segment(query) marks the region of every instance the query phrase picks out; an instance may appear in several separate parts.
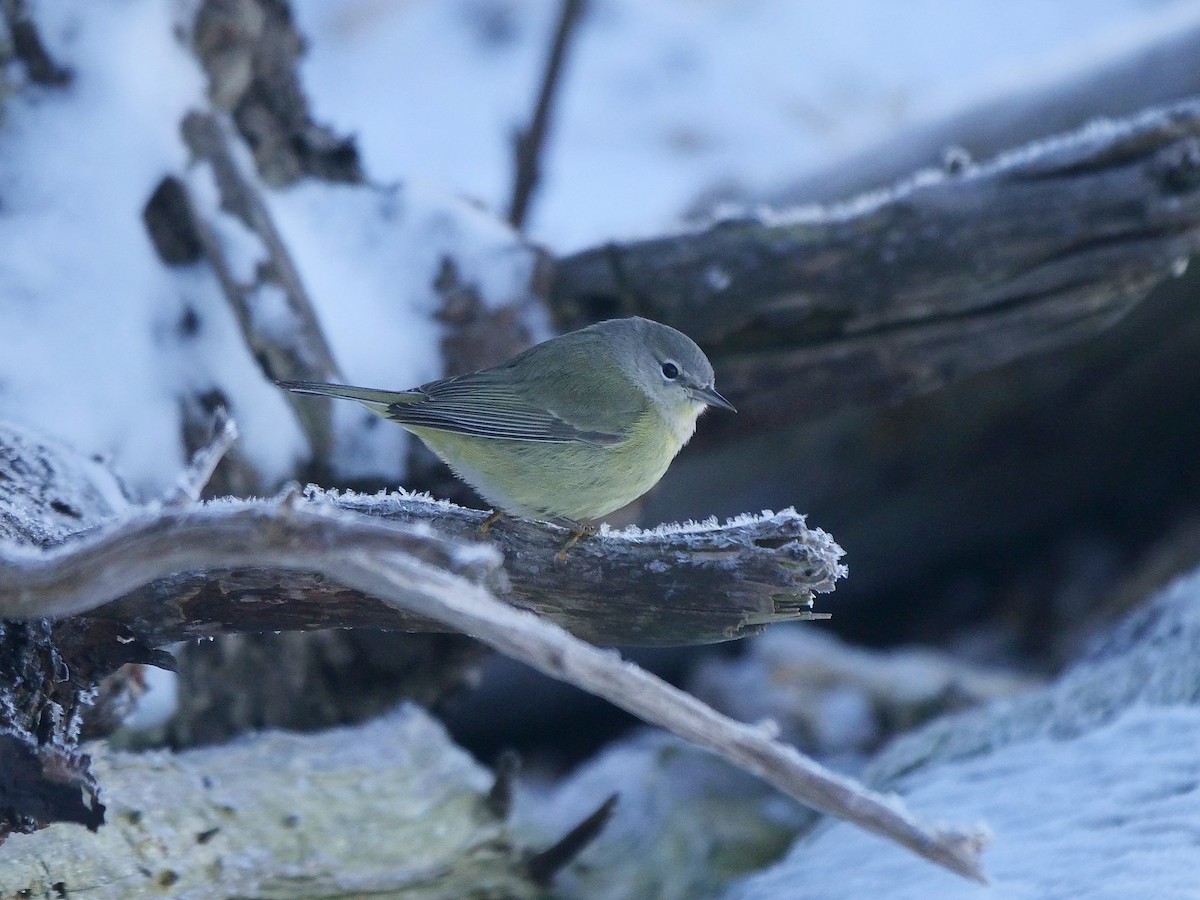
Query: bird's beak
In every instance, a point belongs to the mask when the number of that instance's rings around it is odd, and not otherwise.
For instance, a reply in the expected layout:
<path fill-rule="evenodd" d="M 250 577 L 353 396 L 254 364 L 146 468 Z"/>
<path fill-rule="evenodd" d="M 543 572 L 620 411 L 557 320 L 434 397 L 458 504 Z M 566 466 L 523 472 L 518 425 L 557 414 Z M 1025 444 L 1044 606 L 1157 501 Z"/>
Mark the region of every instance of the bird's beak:
<path fill-rule="evenodd" d="M 726 399 L 712 387 L 695 387 L 690 390 L 691 396 L 695 399 L 708 405 L 720 407 L 736 413 L 735 407 Z"/>

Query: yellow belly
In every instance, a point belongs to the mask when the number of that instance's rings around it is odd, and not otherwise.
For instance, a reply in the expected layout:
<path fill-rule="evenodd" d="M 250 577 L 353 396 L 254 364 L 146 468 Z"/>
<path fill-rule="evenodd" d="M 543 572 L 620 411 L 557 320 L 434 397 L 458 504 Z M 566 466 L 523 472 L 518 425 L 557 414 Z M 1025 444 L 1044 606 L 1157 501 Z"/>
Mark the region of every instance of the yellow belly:
<path fill-rule="evenodd" d="M 659 481 L 683 444 L 653 411 L 638 419 L 626 440 L 607 448 L 579 442 L 557 444 L 485 438 L 419 427 L 408 429 L 422 439 L 458 476 L 476 489 L 491 505 L 505 512 L 530 518 L 583 520 L 598 518 L 620 508 L 645 493 Z"/>

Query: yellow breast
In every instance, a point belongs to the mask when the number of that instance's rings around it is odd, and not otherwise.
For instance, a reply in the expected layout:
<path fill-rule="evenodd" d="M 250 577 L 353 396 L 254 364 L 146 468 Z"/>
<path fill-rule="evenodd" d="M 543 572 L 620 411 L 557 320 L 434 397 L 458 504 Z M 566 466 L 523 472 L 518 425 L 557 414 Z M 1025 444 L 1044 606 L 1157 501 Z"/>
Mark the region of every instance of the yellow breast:
<path fill-rule="evenodd" d="M 626 439 L 614 445 L 602 446 L 579 442 L 557 444 L 485 438 L 417 427 L 410 428 L 462 478 L 499 510 L 531 518 L 584 520 L 601 517 L 630 503 L 657 484 L 694 428 L 694 418 L 684 437 L 651 409 L 636 420 Z"/>

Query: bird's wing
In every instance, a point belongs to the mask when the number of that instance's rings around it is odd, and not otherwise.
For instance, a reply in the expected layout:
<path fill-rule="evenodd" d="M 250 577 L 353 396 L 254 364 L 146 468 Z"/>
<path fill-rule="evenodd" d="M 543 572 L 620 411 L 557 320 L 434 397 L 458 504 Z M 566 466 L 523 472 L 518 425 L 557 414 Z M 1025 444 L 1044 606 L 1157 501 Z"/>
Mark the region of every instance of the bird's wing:
<path fill-rule="evenodd" d="M 573 422 L 529 393 L 519 381 L 515 383 L 497 368 L 428 383 L 419 388 L 420 398 L 415 401 L 402 401 L 390 405 L 383 415 L 401 424 L 490 438 L 519 440 L 544 443 L 586 442 L 600 446 L 609 446 L 625 439 L 624 429 L 609 420 L 601 424 L 606 427 L 589 427 L 586 422 Z"/>

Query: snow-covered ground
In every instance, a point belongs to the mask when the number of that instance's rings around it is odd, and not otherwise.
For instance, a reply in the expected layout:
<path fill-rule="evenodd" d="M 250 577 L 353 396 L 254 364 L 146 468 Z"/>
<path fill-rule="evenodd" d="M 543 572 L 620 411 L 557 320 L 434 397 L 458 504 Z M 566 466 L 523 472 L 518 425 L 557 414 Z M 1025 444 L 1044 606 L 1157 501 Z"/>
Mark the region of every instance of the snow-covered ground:
<path fill-rule="evenodd" d="M 911 810 L 928 821 L 985 822 L 994 837 L 982 860 L 991 884 L 986 888 L 944 872 L 905 851 L 844 823 L 832 823 L 797 843 L 783 861 L 723 893 L 724 900 L 851 900 L 864 897 L 910 900 L 934 897 L 946 900 L 1141 900 L 1190 900 L 1200 896 L 1200 709 L 1197 704 L 1200 627 L 1200 571 L 1178 580 L 1115 628 L 1104 644 L 1047 687 L 955 717 L 945 717 L 897 741 L 871 764 L 867 778 L 901 794 Z"/>
<path fill-rule="evenodd" d="M 622 794 L 612 821 L 556 887 L 562 900 L 719 897 L 723 900 L 1074 900 L 1192 900 L 1200 896 L 1200 707 L 1200 571 L 1194 571 L 1144 603 L 1073 667 L 1045 686 L 1003 697 L 957 715 L 945 714 L 893 741 L 856 774 L 877 790 L 896 793 L 922 821 L 960 827 L 984 824 L 993 839 L 981 856 L 988 887 L 951 874 L 893 843 L 844 821 L 820 820 L 775 791 L 673 739 L 645 732 L 623 739 L 545 789 L 528 789 L 521 797 L 518 819 L 544 835 L 560 834 L 614 792 Z M 943 677 L 925 653 L 874 654 L 835 645 L 809 624 L 776 631 L 776 648 L 752 648 L 743 661 L 721 662 L 698 682 L 731 673 L 718 703 L 743 693 L 733 711 L 751 722 L 762 707 L 752 696 L 767 693 L 781 709 L 785 731 L 796 722 L 795 710 L 807 705 L 829 722 L 843 746 L 862 745 L 862 735 L 836 725 L 847 720 L 846 707 L 815 709 L 830 694 L 821 683 L 824 672 L 846 668 L 848 685 L 864 686 L 886 673 L 892 677 L 894 698 L 914 699 Z M 778 841 L 795 840 L 784 858 L 765 864 L 766 849 Z M 759 674 L 757 684 L 738 679 L 738 669 Z M 851 709 L 850 724 L 864 721 Z"/>

